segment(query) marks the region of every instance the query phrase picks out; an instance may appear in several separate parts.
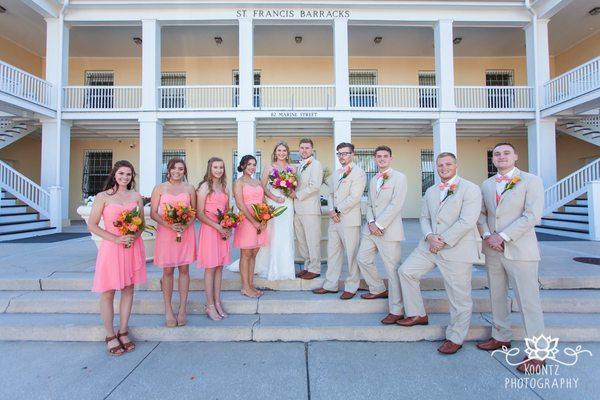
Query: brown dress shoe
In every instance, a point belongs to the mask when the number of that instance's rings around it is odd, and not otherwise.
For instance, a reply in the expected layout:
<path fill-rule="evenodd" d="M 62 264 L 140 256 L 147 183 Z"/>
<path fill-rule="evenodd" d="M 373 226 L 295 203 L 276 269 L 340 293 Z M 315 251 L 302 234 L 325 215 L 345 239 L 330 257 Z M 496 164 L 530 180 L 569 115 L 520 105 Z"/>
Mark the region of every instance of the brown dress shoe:
<path fill-rule="evenodd" d="M 299 277 L 302 279 L 309 280 L 311 280 L 315 278 L 320 276 L 320 274 L 318 274 L 311 272 L 307 271 Z"/>
<path fill-rule="evenodd" d="M 305 274 L 309 272 L 306 270 L 302 270 L 298 272 L 294 275 L 298 278 L 302 277 Z"/>
<path fill-rule="evenodd" d="M 372 300 L 370 299 L 388 298 L 388 292 L 386 289 L 385 291 L 377 294 L 367 293 L 361 295 L 361 298 L 363 299 Z"/>
<path fill-rule="evenodd" d="M 314 289 L 311 291 L 315 294 L 323 294 L 332 293 L 336 293 L 339 291 L 332 291 L 322 288 L 316 288 L 318 289 Z"/>
<path fill-rule="evenodd" d="M 462 345 L 457 344 L 449 340 L 445 340 L 441 346 L 437 349 L 439 353 L 446 354 L 453 354 L 457 352 L 458 350 L 462 348 Z"/>
<path fill-rule="evenodd" d="M 340 297 L 340 299 L 345 300 L 347 300 L 352 299 L 355 295 L 355 293 L 351 293 L 351 292 L 344 291 Z"/>
<path fill-rule="evenodd" d="M 489 351 L 500 349 L 504 346 L 508 348 L 512 347 L 511 346 L 511 342 L 509 341 L 507 342 L 499 341 L 493 338 L 491 338 L 487 341 L 479 343 L 476 345 L 478 349 Z"/>
<path fill-rule="evenodd" d="M 424 316 L 418 316 L 406 317 L 403 319 L 397 321 L 396 323 L 402 326 L 409 327 L 417 325 L 428 325 L 428 316 L 426 315 Z"/>
<path fill-rule="evenodd" d="M 540 372 L 543 366 L 545 366 L 545 361 L 537 359 L 529 359 L 526 356 L 524 359 L 525 362 L 517 366 L 517 371 L 528 374 L 536 374 Z"/>
<path fill-rule="evenodd" d="M 397 321 L 402 319 L 405 317 L 402 315 L 398 315 L 389 313 L 385 318 L 381 320 L 381 323 L 387 325 L 395 324 Z"/>

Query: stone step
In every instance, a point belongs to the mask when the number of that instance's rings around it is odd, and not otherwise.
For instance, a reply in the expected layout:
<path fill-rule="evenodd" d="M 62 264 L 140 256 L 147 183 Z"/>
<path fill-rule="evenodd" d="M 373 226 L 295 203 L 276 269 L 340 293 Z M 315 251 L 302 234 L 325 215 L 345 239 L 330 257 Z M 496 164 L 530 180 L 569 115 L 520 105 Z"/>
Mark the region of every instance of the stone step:
<path fill-rule="evenodd" d="M 386 299 L 365 300 L 359 297 L 360 291 L 355 298 L 346 301 L 339 299 L 339 295 L 334 294 L 318 295 L 305 291 L 268 291 L 259 299 L 253 299 L 242 296 L 239 292 L 229 291 L 222 294 L 223 307 L 231 314 L 287 314 L 340 313 L 344 314 L 387 313 L 388 308 Z M 98 294 L 87 291 L 6 291 L 0 293 L 0 309 L 7 313 L 58 313 L 95 314 L 99 313 Z M 600 290 L 558 290 L 541 292 L 543 312 L 600 313 Z M 142 291 L 135 294 L 132 314 L 163 314 L 164 310 L 162 294 L 158 292 Z M 445 291 L 423 291 L 424 304 L 428 313 L 449 313 L 449 303 Z M 489 290 L 472 290 L 473 312 L 490 312 Z M 204 314 L 205 292 L 192 292 L 188 299 L 187 308 L 188 314 Z M 519 310 L 515 297 L 511 295 L 509 302 L 513 311 Z M 173 294 L 173 308 L 177 310 L 179 302 L 178 293 Z M 115 301 L 115 311 L 118 312 L 118 295 Z"/>
<path fill-rule="evenodd" d="M 297 341 L 302 342 L 332 340 L 357 341 L 399 341 L 442 340 L 445 336 L 445 331 L 449 318 L 447 314 L 430 314 L 428 326 L 402 327 L 397 325 L 385 326 L 380 323 L 381 314 L 328 314 L 256 315 L 234 315 L 222 321 L 212 321 L 201 315 L 189 315 L 187 326 L 175 328 L 165 328 L 163 315 L 134 315 L 130 321 L 130 333 L 133 340 L 144 341 Z M 0 314 L 0 340 L 15 341 L 103 341 L 105 334 L 99 316 L 90 314 Z M 571 341 L 577 342 L 600 341 L 600 314 L 560 314 L 545 314 L 546 329 L 544 334 L 559 338 L 563 342 Z M 468 342 L 490 338 L 491 327 L 489 314 L 472 314 L 471 324 L 467 338 Z M 522 340 L 525 334 L 518 314 L 512 314 L 514 340 Z"/>

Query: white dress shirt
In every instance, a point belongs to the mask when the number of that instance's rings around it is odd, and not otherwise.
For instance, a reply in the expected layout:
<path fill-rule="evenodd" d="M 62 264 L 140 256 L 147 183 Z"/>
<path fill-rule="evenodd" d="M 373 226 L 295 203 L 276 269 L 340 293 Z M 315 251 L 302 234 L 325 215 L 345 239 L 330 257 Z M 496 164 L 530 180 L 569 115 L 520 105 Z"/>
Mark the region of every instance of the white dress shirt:
<path fill-rule="evenodd" d="M 442 189 L 440 189 L 440 202 L 446 198 L 449 188 L 452 184 L 454 184 L 457 179 L 457 176 L 459 175 L 455 175 L 455 176 L 445 183 L 449 186 Z"/>
<path fill-rule="evenodd" d="M 498 196 L 502 196 L 502 192 L 503 193 L 507 183 L 506 181 L 499 181 L 501 182 L 496 182 L 496 192 Z M 503 175 L 499 173 L 496 174 L 495 178 L 499 178 L 503 176 L 510 178 L 508 179 L 512 179 L 516 169 L 514 166 L 512 170 L 507 173 Z M 499 232 L 498 234 L 505 240 L 503 241 L 509 242 L 511 239 L 504 232 Z M 489 232 L 484 232 L 483 237 L 484 240 L 492 234 Z"/>

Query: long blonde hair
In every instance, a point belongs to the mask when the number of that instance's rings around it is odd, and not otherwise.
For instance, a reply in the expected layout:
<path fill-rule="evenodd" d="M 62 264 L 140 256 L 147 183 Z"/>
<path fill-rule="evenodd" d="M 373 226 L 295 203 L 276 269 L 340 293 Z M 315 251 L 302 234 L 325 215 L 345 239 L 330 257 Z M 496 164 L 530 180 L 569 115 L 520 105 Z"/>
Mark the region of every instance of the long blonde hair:
<path fill-rule="evenodd" d="M 289 163 L 290 161 L 290 152 L 289 145 L 284 141 L 279 141 L 275 146 L 272 153 L 272 162 L 275 162 L 277 159 L 276 155 L 276 151 L 279 146 L 283 146 L 286 149 L 287 153 L 286 161 Z"/>
<path fill-rule="evenodd" d="M 216 157 L 211 157 L 208 161 L 207 165 L 207 169 L 202 181 L 198 184 L 198 190 L 202 185 L 202 184 L 206 182 L 208 186 L 208 195 L 214 192 L 212 184 L 212 180 L 213 176 L 211 170 L 212 172 L 212 165 L 216 162 L 222 162 L 223 164 L 224 172 L 222 176 L 219 180 L 219 183 L 221 183 L 223 191 L 225 192 L 227 188 L 226 187 L 226 182 L 227 182 L 225 166 L 223 159 Z"/>

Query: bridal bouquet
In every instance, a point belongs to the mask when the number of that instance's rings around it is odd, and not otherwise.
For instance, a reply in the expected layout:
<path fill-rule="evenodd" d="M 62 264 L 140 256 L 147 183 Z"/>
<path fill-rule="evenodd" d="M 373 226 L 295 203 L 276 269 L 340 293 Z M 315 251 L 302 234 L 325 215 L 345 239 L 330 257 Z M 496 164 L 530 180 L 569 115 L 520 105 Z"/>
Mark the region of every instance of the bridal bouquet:
<path fill-rule="evenodd" d="M 282 214 L 287 208 L 287 206 L 280 206 L 276 207 L 269 205 L 265 203 L 259 203 L 257 204 L 252 204 L 253 215 L 256 221 L 260 223 L 266 223 L 271 219 L 276 217 Z M 260 234 L 261 232 L 259 229 L 258 233 Z"/>
<path fill-rule="evenodd" d="M 273 188 L 280 189 L 287 196 L 289 196 L 292 190 L 296 188 L 298 184 L 297 178 L 292 168 L 288 166 L 285 170 L 280 171 L 277 169 L 273 169 L 269 175 L 269 183 Z"/>
<path fill-rule="evenodd" d="M 230 229 L 237 228 L 239 224 L 243 219 L 244 217 L 242 213 L 236 213 L 233 211 L 233 207 L 229 208 L 224 211 L 217 209 L 217 215 L 218 221 L 221 226 L 226 229 Z M 223 240 L 227 240 L 227 237 L 222 237 Z"/>
<path fill-rule="evenodd" d="M 123 236 L 128 235 L 133 235 L 139 232 L 144 232 L 142 231 L 150 232 L 156 229 L 152 226 L 146 226 L 143 219 L 141 218 L 139 209 L 137 206 L 131 210 L 127 211 L 123 211 L 119 216 L 113 223 L 114 227 L 118 228 L 119 233 Z M 125 249 L 131 247 L 131 245 L 125 245 Z"/>
<path fill-rule="evenodd" d="M 184 202 L 179 202 L 177 205 L 165 204 L 163 212 L 163 218 L 167 223 L 171 225 L 176 224 L 181 224 L 185 226 L 194 220 L 196 213 L 195 209 L 190 206 L 187 206 Z M 177 232 L 176 241 L 181 243 L 181 239 L 182 235 L 181 232 Z"/>

